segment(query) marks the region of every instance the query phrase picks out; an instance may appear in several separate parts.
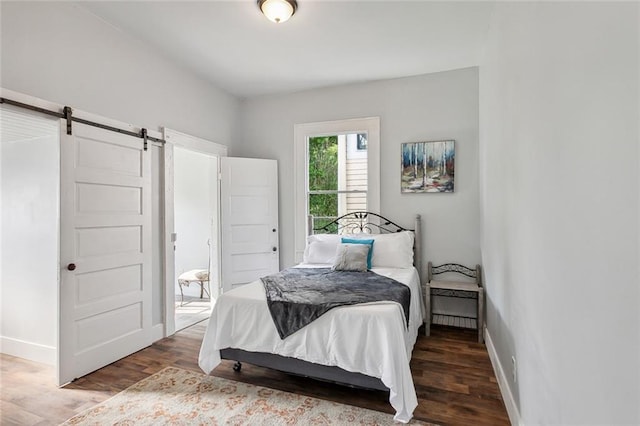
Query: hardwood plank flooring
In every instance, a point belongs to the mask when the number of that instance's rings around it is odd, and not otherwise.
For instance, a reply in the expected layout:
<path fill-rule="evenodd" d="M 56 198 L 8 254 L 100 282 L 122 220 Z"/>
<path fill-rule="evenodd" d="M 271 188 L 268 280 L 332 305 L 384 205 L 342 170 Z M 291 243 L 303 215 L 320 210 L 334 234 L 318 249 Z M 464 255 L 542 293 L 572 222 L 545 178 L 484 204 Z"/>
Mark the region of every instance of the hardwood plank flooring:
<path fill-rule="evenodd" d="M 155 343 L 149 347 L 77 380 L 60 389 L 54 385 L 55 373 L 52 367 L 5 355 L 0 355 L 0 425 L 48 425 L 57 424 L 105 400 L 140 380 L 168 366 L 173 366 L 200 372 L 197 360 L 206 322 L 202 322 Z M 476 334 L 474 330 L 463 330 L 437 326 L 433 328 L 431 337 L 419 336 L 413 354 L 411 366 L 419 404 L 414 413 L 415 418 L 443 425 L 509 425 L 508 418 L 485 346 L 475 342 Z M 212 374 L 217 376 L 390 413 L 394 412 L 388 401 L 388 392 L 359 390 L 289 375 L 244 363 L 241 372 L 232 371 L 233 361 L 224 361 Z"/>

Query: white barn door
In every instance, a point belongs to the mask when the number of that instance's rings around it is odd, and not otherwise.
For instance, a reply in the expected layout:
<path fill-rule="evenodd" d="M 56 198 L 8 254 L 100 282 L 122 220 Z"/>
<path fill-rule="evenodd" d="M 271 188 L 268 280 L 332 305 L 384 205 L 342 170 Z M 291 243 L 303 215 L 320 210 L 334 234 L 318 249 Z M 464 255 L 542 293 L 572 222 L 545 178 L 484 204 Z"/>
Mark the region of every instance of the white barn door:
<path fill-rule="evenodd" d="M 151 344 L 151 151 L 143 151 L 143 141 L 138 138 L 77 123 L 73 123 L 73 135 L 67 135 L 64 121 L 61 126 L 60 268 L 58 359 L 58 383 L 61 385 L 111 363 Z"/>
<path fill-rule="evenodd" d="M 278 219 L 277 160 L 221 157 L 221 223 L 222 245 L 222 286 L 223 292 L 279 270 Z"/>

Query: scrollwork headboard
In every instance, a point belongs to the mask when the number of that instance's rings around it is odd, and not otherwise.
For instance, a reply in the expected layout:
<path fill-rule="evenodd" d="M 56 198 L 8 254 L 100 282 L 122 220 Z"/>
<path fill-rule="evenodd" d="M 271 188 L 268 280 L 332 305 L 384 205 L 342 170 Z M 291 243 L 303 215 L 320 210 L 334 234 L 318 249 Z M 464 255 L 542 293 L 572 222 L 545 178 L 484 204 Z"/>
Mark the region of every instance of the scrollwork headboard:
<path fill-rule="evenodd" d="M 414 264 L 421 278 L 423 275 L 422 267 L 421 232 L 421 216 L 417 213 L 415 217 L 414 229 L 405 228 L 386 218 L 376 213 L 363 211 L 358 211 L 345 214 L 337 218 L 317 218 L 311 215 L 308 216 L 307 230 L 309 235 L 318 233 L 341 234 L 352 234 L 367 233 L 371 234 L 392 233 L 404 231 L 410 231 L 414 232 Z M 317 226 L 315 221 L 319 221 L 324 220 Z"/>

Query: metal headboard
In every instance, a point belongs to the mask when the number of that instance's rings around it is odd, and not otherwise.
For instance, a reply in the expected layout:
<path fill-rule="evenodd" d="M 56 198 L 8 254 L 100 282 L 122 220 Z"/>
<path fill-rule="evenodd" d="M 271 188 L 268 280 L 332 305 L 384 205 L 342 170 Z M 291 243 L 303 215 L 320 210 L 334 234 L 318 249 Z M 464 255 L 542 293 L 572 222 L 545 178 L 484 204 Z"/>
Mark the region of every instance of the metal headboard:
<path fill-rule="evenodd" d="M 320 227 L 312 228 L 313 233 L 331 233 L 344 234 L 367 233 L 391 233 L 409 230 L 375 213 L 362 211 L 358 211 L 343 215 Z"/>
<path fill-rule="evenodd" d="M 309 234 L 323 233 L 340 234 L 350 234 L 367 233 L 371 234 L 390 233 L 405 231 L 410 231 L 414 232 L 414 264 L 421 278 L 423 276 L 422 265 L 422 254 L 421 245 L 422 241 L 421 232 L 421 216 L 417 214 L 414 220 L 414 229 L 405 228 L 386 218 L 376 213 L 364 211 L 358 211 L 345 214 L 319 227 L 314 227 L 314 216 L 309 215 L 307 227 Z"/>

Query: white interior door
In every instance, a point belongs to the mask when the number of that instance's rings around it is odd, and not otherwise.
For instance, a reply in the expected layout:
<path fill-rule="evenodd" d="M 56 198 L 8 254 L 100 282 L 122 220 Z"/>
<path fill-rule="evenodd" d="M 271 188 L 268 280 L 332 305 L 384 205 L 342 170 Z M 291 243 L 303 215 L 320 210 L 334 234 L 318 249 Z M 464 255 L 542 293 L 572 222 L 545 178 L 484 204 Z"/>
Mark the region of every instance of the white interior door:
<path fill-rule="evenodd" d="M 221 222 L 222 244 L 222 290 L 227 291 L 236 286 L 244 284 L 279 270 L 277 164 L 276 160 L 221 157 Z"/>
<path fill-rule="evenodd" d="M 76 123 L 73 124 L 73 135 L 67 135 L 65 123 L 61 124 L 61 184 L 60 271 L 58 356 L 58 383 L 63 384 L 126 356 L 151 344 L 151 151 L 144 151 L 142 139 Z"/>

